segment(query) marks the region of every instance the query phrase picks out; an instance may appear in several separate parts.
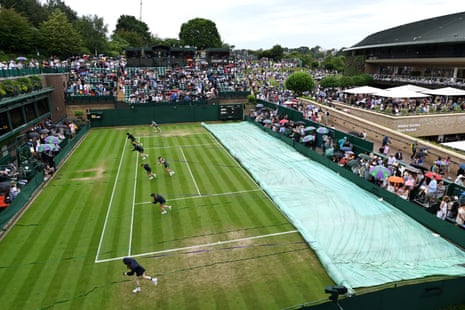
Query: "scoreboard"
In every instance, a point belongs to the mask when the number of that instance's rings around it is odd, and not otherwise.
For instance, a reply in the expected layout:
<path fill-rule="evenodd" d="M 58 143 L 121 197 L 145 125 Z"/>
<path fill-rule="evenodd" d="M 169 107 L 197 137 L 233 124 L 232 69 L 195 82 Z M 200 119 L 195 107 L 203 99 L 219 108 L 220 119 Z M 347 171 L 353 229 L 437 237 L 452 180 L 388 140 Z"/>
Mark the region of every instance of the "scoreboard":
<path fill-rule="evenodd" d="M 243 118 L 243 104 L 223 104 L 219 105 L 219 120 L 242 120 Z"/>
<path fill-rule="evenodd" d="M 103 112 L 99 112 L 93 111 L 87 114 L 88 119 L 93 120 L 99 120 L 103 119 Z"/>

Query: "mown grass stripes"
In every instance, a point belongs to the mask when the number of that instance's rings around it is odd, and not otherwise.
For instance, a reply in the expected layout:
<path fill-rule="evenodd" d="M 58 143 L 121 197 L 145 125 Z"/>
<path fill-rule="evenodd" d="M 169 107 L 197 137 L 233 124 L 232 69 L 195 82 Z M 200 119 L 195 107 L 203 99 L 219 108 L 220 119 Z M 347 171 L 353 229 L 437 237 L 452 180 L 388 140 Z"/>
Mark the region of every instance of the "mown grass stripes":
<path fill-rule="evenodd" d="M 150 126 L 92 129 L 15 226 L 0 244 L 0 279 L 9 286 L 0 292 L 3 309 L 140 309 L 144 308 L 173 309 L 277 309 L 326 297 L 321 287 L 331 282 L 312 252 L 297 233 L 270 236 L 260 239 L 247 239 L 257 236 L 294 231 L 292 226 L 234 158 L 199 124 L 171 124 L 162 126 L 163 133 L 155 133 Z M 161 285 L 157 288 L 147 281 L 142 282 L 142 296 L 132 296 L 133 279 L 121 276 L 125 269 L 119 258 L 128 254 L 130 250 L 149 273 L 159 277 Z M 133 132 L 142 143 L 149 156 L 147 160 L 158 176 L 150 182 L 140 166 L 141 160 L 126 139 L 126 132 Z M 166 197 L 173 210 L 170 214 L 162 216 L 158 207 L 150 203 L 150 192 L 159 192 Z M 166 157 L 177 174 L 171 178 L 156 161 L 158 156 Z M 220 242 L 240 239 L 229 243 Z M 134 218 L 130 217 L 134 207 Z"/>

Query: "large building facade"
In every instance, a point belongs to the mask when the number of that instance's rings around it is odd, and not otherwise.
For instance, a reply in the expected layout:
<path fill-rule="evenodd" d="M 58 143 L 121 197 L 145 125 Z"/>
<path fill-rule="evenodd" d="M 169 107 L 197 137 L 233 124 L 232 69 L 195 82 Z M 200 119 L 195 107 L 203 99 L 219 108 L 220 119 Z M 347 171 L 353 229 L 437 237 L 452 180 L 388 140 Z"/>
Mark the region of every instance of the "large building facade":
<path fill-rule="evenodd" d="M 419 21 L 392 28 L 372 34 L 350 48 L 345 49 L 348 72 L 362 72 L 372 74 L 376 80 L 389 80 L 394 81 L 399 80 L 407 82 L 437 86 L 446 85 L 465 88 L 465 12 L 462 12 Z"/>

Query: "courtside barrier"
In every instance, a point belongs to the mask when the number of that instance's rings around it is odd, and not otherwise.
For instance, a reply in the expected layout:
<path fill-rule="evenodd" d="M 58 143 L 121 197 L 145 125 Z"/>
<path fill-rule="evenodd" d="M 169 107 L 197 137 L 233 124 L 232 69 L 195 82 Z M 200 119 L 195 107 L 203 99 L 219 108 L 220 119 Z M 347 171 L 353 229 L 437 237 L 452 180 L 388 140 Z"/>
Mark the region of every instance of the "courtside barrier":
<path fill-rule="evenodd" d="M 1 236 L 8 230 L 17 218 L 25 209 L 36 193 L 45 183 L 43 171 L 38 171 L 28 182 L 28 183 L 21 187 L 21 191 L 11 203 L 10 206 L 4 209 L 0 213 L 0 229 L 1 227 L 0 236 Z M 68 142 L 55 157 L 55 163 L 57 167 L 69 154 L 77 143 L 82 139 L 89 129 L 87 124 L 81 126 L 75 137 L 72 139 L 67 140 Z"/>

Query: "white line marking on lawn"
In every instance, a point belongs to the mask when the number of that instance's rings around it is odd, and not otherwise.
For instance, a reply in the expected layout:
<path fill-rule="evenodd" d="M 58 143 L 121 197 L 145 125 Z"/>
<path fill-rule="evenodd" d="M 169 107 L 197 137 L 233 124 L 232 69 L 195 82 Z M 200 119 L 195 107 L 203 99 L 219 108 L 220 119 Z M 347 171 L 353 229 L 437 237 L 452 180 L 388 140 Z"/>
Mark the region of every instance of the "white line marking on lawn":
<path fill-rule="evenodd" d="M 192 179 L 193 179 L 194 184 L 196 189 L 199 196 L 203 196 L 202 195 L 200 191 L 197 183 L 190 167 L 189 162 L 188 162 L 186 157 L 183 151 L 183 148 L 181 147 L 179 147 L 180 150 L 185 162 L 186 162 L 187 166 L 188 169 Z"/>
<path fill-rule="evenodd" d="M 128 256 L 131 256 L 132 246 L 132 240 L 134 223 L 135 211 L 135 199 L 137 183 L 138 170 L 139 162 L 139 158 L 140 154 L 138 153 L 137 152 L 134 180 L 133 196 L 132 201 L 131 219 L 130 228 L 129 242 L 128 251 Z"/>
<path fill-rule="evenodd" d="M 216 144 L 214 143 L 207 143 L 205 144 L 199 144 L 185 145 L 181 146 L 185 148 L 192 147 L 199 147 L 212 146 L 216 146 Z M 176 148 L 179 146 L 160 146 L 158 147 L 149 147 L 144 149 L 165 149 Z"/>
<path fill-rule="evenodd" d="M 192 199 L 201 198 L 211 197 L 220 196 L 232 195 L 250 192 L 255 192 L 262 191 L 261 189 L 257 188 L 258 189 L 246 190 L 239 191 L 233 192 L 229 192 L 214 194 L 205 194 L 201 195 L 193 194 L 185 194 L 186 197 L 177 198 L 169 199 L 169 201 L 176 201 Z M 149 201 L 148 202 L 144 202 L 134 203 L 137 205 L 149 204 L 153 202 Z"/>
<path fill-rule="evenodd" d="M 218 145 L 227 153 L 229 157 L 233 159 L 244 172 L 245 173 L 246 173 L 249 178 L 257 187 L 261 189 L 261 190 L 272 204 L 276 207 L 283 216 L 290 222 L 291 222 L 287 215 L 279 208 L 273 200 L 263 188 L 261 188 L 254 178 L 250 175 L 246 169 L 241 165 L 240 164 L 237 159 L 232 156 L 229 151 L 225 148 L 223 144 L 220 143 L 210 131 L 209 131 L 211 139 L 213 139 L 216 143 Z"/>
<path fill-rule="evenodd" d="M 105 218 L 100 238 L 96 255 L 95 261 L 98 261 L 98 259 L 101 248 L 105 234 L 106 228 L 107 226 L 112 205 L 114 196 L 116 191 L 117 182 L 121 169 L 121 168 L 123 161 L 126 148 L 127 139 L 125 137 L 125 142 L 123 147 L 122 149 L 122 153 L 116 176 L 115 178 L 113 187 Z"/>
<path fill-rule="evenodd" d="M 290 231 L 256 236 L 231 240 L 214 242 L 210 243 L 185 247 L 171 249 L 159 251 L 136 254 L 132 255 L 132 257 L 140 257 L 159 254 L 166 253 L 188 250 L 196 249 L 210 246 L 221 245 L 238 242 L 265 238 L 294 233 L 299 232 L 296 230 L 292 230 Z M 108 262 L 113 261 L 120 260 L 125 257 L 116 257 L 118 258 L 114 258 L 99 260 L 95 262 L 97 263 Z"/>
<path fill-rule="evenodd" d="M 214 139 L 216 145 L 223 149 L 223 150 L 233 161 L 239 167 L 240 167 L 243 171 L 254 184 L 259 188 L 261 188 L 257 183 L 252 177 L 246 169 L 240 164 L 236 158 L 231 155 L 229 151 L 225 148 L 223 144 L 221 144 L 210 132 L 210 136 Z"/>

